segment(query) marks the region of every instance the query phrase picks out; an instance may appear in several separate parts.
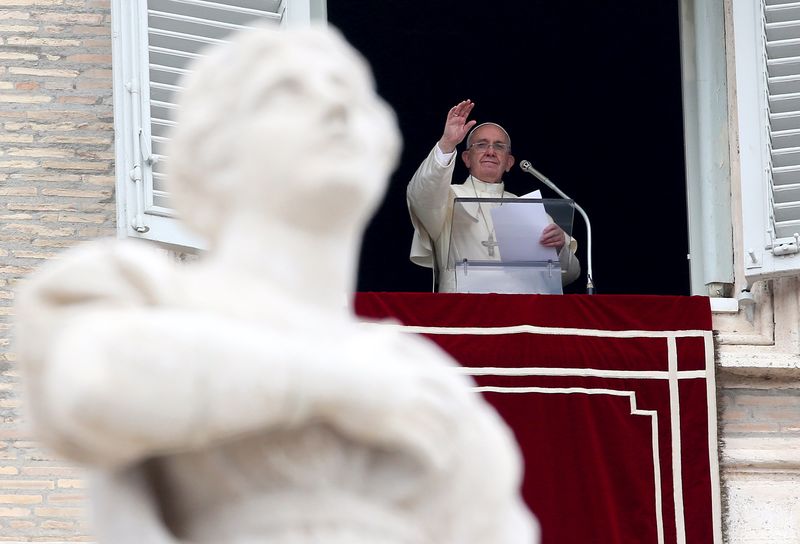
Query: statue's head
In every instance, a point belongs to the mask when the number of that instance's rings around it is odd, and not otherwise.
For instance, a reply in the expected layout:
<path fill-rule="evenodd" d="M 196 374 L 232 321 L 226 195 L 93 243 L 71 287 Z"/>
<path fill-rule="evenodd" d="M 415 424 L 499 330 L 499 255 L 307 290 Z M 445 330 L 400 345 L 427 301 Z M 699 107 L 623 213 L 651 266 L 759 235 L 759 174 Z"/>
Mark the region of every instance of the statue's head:
<path fill-rule="evenodd" d="M 214 242 L 219 228 L 236 212 L 264 218 L 268 224 L 328 235 L 354 230 L 361 231 L 382 197 L 399 154 L 400 138 L 394 114 L 376 93 L 372 75 L 364 59 L 333 29 L 324 26 L 291 31 L 265 27 L 238 33 L 229 44 L 214 49 L 193 66 L 180 101 L 181 106 L 169 151 L 169 181 L 179 213 L 191 228 Z"/>

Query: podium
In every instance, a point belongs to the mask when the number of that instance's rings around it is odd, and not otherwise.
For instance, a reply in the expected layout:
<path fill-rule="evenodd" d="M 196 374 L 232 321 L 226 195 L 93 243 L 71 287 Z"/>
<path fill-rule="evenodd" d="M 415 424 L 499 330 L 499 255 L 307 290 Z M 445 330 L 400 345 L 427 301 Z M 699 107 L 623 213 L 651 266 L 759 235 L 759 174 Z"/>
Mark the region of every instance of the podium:
<path fill-rule="evenodd" d="M 550 222 L 555 223 L 571 237 L 575 207 L 573 201 L 564 199 L 458 197 L 454 199 L 448 252 L 445 270 L 441 271 L 440 282 L 447 284 L 452 292 L 463 293 L 556 294 L 562 294 L 562 277 L 569 265 L 563 269 L 557 253 L 538 244 L 542 229 Z M 575 257 L 567 250 L 568 260 Z"/>

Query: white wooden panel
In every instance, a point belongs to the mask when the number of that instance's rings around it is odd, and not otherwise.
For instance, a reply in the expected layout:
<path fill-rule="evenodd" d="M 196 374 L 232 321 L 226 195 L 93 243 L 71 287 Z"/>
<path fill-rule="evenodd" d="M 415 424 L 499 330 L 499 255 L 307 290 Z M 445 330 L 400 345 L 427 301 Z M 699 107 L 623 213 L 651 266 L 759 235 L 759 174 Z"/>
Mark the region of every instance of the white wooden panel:
<path fill-rule="evenodd" d="M 202 248 L 202 242 L 184 229 L 173 210 L 166 187 L 164 169 L 168 160 L 165 153 L 182 89 L 181 82 L 194 60 L 202 56 L 208 46 L 225 42 L 232 32 L 265 23 L 286 26 L 298 26 L 325 15 L 325 0 L 112 0 L 114 63 L 115 128 L 117 139 L 117 183 L 118 229 L 121 235 L 152 239 L 174 247 Z"/>
<path fill-rule="evenodd" d="M 734 0 L 733 5 L 739 127 L 745 269 L 748 281 L 798 273 L 800 269 L 800 132 L 800 3 L 783 0 Z"/>

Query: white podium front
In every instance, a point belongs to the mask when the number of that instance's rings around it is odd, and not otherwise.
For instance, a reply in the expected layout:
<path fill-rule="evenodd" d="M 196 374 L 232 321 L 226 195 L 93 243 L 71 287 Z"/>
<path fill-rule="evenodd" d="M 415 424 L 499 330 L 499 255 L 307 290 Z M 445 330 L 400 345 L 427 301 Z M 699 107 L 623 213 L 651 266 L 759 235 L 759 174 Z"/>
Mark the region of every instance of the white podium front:
<path fill-rule="evenodd" d="M 455 286 L 455 292 L 462 293 L 559 294 L 563 293 L 561 264 L 555 252 L 547 259 L 542 258 L 534 260 L 519 258 L 518 252 L 507 246 L 505 258 L 503 242 L 513 242 L 516 248 L 528 244 L 539 246 L 540 229 L 531 228 L 529 224 L 505 225 L 505 231 L 512 234 L 498 239 L 492 211 L 502 206 L 523 207 L 512 210 L 512 216 L 523 217 L 527 214 L 538 214 L 559 225 L 567 235 L 571 235 L 574 212 L 573 201 L 563 199 L 497 198 L 459 197 L 455 199 L 450 234 L 450 242 L 446 269 L 441 273 L 449 275 L 448 282 Z"/>

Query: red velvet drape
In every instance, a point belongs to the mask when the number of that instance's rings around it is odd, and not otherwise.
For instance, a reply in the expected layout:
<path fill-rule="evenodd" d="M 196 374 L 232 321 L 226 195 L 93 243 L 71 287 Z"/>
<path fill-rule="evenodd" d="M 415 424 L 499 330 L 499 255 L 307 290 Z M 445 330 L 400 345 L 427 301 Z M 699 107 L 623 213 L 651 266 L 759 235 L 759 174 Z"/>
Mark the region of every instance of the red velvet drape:
<path fill-rule="evenodd" d="M 542 525 L 544 544 L 663 542 L 711 543 L 719 541 L 719 502 L 711 314 L 707 297 L 620 296 L 472 295 L 415 293 L 358 293 L 355 303 L 356 313 L 371 320 L 390 317 L 429 337 L 474 374 L 479 387 L 515 432 L 526 461 L 523 495 Z"/>

